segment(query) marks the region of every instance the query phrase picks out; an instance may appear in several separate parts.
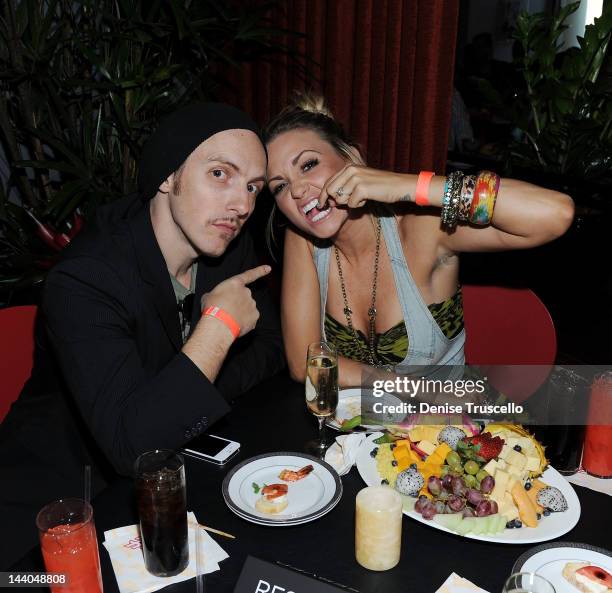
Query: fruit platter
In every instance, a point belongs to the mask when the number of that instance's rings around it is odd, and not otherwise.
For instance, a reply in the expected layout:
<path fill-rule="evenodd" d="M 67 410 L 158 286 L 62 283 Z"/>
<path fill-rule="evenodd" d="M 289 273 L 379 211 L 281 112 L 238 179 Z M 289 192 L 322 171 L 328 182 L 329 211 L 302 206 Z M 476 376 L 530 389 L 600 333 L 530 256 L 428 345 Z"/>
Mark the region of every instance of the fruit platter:
<path fill-rule="evenodd" d="M 522 426 L 513 424 L 478 424 L 464 417 L 461 424 L 421 424 L 387 427 L 386 431 L 369 434 L 357 454 L 357 467 L 362 479 L 369 485 L 387 484 L 403 495 L 404 513 L 414 519 L 438 529 L 474 539 L 502 543 L 526 544 L 551 540 L 569 532 L 580 518 L 580 503 L 571 485 L 554 468 L 549 467 L 543 446 Z"/>

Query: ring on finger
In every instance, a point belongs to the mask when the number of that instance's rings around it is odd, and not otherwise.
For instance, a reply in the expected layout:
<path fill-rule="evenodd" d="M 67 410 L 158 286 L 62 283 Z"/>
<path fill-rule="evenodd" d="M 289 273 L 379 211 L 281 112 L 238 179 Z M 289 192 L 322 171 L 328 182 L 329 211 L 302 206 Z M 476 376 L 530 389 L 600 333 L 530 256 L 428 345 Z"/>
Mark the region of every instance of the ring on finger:
<path fill-rule="evenodd" d="M 342 197 L 344 194 L 344 189 L 345 188 L 341 187 L 336 191 L 336 195 L 339 197 Z"/>

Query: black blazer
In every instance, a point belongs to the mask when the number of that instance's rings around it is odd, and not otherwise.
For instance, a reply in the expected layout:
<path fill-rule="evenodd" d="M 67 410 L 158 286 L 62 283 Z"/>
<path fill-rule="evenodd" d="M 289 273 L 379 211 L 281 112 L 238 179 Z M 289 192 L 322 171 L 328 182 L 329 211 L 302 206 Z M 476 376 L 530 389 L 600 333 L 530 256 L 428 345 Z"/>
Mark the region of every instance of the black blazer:
<path fill-rule="evenodd" d="M 176 449 L 206 429 L 230 410 L 228 402 L 258 382 L 280 370 L 284 364 L 281 334 L 276 310 L 264 288 L 252 288 L 261 316 L 254 330 L 234 343 L 214 385 L 181 351 L 182 344 L 176 300 L 167 268 L 153 232 L 148 206 L 133 198 L 120 201 L 100 209 L 96 223 L 73 243 L 47 277 L 42 306 L 49 338 L 67 388 L 42 395 L 40 375 L 35 365 L 33 379 L 38 388 L 27 388 L 17 404 L 8 416 L 8 425 L 25 427 L 35 422 L 47 427 L 42 435 L 38 429 L 28 443 L 42 456 L 47 449 L 54 456 L 45 463 L 82 468 L 83 458 L 99 460 L 99 452 L 121 474 L 131 474 L 134 461 L 140 453 L 157 448 Z M 198 267 L 192 326 L 198 322 L 200 296 L 223 280 L 258 264 L 250 237 L 243 232 L 220 258 L 201 258 Z M 54 427 L 35 417 L 58 406 L 59 429 L 73 436 L 54 434 Z M 41 396 L 47 405 L 31 405 Z M 59 452 L 52 441 L 65 443 Z"/>

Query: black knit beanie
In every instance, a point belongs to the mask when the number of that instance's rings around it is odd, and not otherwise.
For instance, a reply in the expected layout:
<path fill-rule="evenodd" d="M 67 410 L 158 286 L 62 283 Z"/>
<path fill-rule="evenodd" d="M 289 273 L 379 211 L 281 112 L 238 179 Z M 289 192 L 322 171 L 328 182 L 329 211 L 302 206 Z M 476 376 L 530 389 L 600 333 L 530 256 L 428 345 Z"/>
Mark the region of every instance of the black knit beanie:
<path fill-rule="evenodd" d="M 243 129 L 252 131 L 261 139 L 259 128 L 247 114 L 236 108 L 222 103 L 197 103 L 180 109 L 165 118 L 144 145 L 139 164 L 138 181 L 139 192 L 143 200 L 149 200 L 155 196 L 161 184 L 182 165 L 191 153 L 203 142 L 215 134 L 229 129 Z"/>

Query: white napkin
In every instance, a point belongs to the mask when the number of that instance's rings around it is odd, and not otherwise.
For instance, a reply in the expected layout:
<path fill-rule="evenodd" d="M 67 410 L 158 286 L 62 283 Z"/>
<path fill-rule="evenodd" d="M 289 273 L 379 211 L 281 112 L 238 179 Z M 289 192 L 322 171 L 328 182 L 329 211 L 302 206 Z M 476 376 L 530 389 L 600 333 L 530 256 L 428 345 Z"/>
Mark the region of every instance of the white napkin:
<path fill-rule="evenodd" d="M 339 475 L 344 475 L 349 472 L 351 468 L 355 463 L 358 450 L 361 445 L 364 441 L 366 437 L 366 433 L 350 433 L 352 434 L 342 435 L 337 437 L 335 442 L 330 446 L 325 455 L 325 461 L 331 465 L 336 470 Z"/>
<path fill-rule="evenodd" d="M 582 469 L 574 475 L 564 476 L 568 482 L 599 492 L 612 496 L 612 479 L 607 479 L 597 478 L 590 475 Z"/>
<path fill-rule="evenodd" d="M 488 593 L 488 592 L 478 587 L 468 580 L 459 576 L 455 573 L 451 573 L 451 574 L 435 593 Z"/>
<path fill-rule="evenodd" d="M 178 575 L 171 577 L 157 577 L 149 573 L 145 568 L 139 530 L 136 524 L 104 532 L 105 539 L 104 545 L 108 551 L 119 588 L 121 593 L 145 593 L 155 591 L 174 583 L 196 577 L 196 557 L 195 536 L 198 525 L 195 515 L 189 511 L 188 516 L 189 562 L 186 569 Z M 205 531 L 200 528 L 200 541 L 204 559 L 204 575 L 219 570 L 219 562 L 229 556 Z"/>

